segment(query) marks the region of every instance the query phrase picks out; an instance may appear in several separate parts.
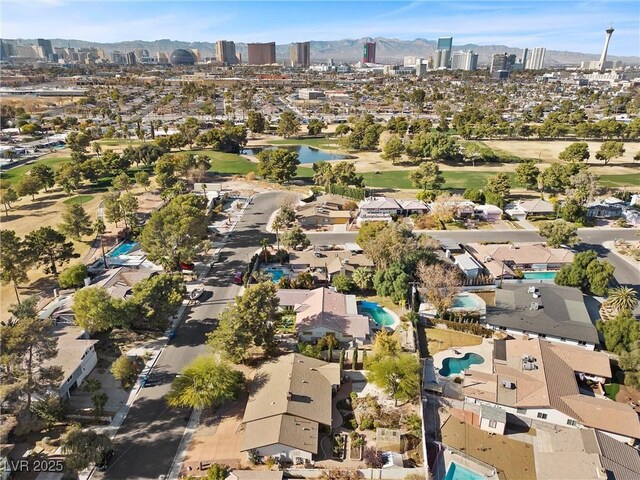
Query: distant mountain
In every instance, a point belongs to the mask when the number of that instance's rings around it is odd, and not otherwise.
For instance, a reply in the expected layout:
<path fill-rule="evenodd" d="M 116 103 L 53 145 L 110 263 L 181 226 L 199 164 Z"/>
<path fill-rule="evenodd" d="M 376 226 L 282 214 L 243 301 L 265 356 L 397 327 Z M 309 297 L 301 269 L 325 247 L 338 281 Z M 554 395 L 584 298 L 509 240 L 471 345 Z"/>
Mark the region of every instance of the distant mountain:
<path fill-rule="evenodd" d="M 377 62 L 386 63 L 400 63 L 406 55 L 428 58 L 434 54 L 436 47 L 436 41 L 420 38 L 409 41 L 380 37 L 378 38 L 346 39 L 331 41 L 311 41 L 311 58 L 314 63 L 326 63 L 330 57 L 339 62 L 354 62 L 362 59 L 362 47 L 365 41 L 373 41 L 377 42 L 376 53 Z M 142 41 L 138 40 L 113 43 L 101 43 L 78 40 L 51 39 L 53 47 L 94 47 L 103 49 L 108 53 L 115 50 L 126 52 L 139 48 L 146 48 L 152 55 L 159 51 L 169 53 L 178 48 L 191 48 L 199 50 L 203 58 L 215 56 L 215 42 L 188 42 L 165 39 L 150 41 Z M 599 53 L 586 53 L 551 50 L 546 50 L 545 65 L 578 64 L 583 61 L 599 59 Z M 484 45 L 467 44 L 453 46 L 453 50 L 472 50 L 479 53 L 479 64 L 488 64 L 493 53 L 514 53 L 520 57 L 522 49 L 499 45 Z M 640 65 L 640 56 L 615 56 L 609 55 L 607 60 L 619 60 L 629 65 Z M 276 56 L 279 61 L 289 61 L 289 44 L 276 45 Z M 248 46 L 244 43 L 236 43 L 236 50 L 246 62 Z M 13 43 L 35 43 L 35 39 L 22 39 L 8 40 Z"/>

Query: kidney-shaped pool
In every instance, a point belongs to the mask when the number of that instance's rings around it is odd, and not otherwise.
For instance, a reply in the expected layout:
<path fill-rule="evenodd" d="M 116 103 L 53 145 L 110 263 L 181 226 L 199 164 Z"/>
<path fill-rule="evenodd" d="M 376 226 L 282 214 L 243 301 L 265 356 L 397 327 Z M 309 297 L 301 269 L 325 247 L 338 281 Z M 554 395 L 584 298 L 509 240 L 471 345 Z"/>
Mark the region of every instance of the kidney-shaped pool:
<path fill-rule="evenodd" d="M 484 364 L 484 359 L 481 355 L 474 353 L 466 353 L 463 357 L 459 358 L 448 357 L 443 360 L 443 365 L 439 372 L 441 376 L 448 376 L 453 374 L 457 374 L 469 368 L 470 365 L 475 364 Z"/>

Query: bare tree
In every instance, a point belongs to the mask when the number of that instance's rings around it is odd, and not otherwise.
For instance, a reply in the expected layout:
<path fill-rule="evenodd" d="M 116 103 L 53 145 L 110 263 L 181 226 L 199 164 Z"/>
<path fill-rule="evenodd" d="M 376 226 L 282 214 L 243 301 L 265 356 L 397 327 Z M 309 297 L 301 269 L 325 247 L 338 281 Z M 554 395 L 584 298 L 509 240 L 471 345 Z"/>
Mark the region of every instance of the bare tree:
<path fill-rule="evenodd" d="M 446 265 L 442 263 L 428 264 L 422 260 L 418 265 L 417 270 L 417 275 L 420 281 L 419 290 L 420 294 L 430 302 L 436 309 L 439 316 L 441 316 L 452 306 L 454 297 L 460 291 L 462 284 L 462 274 L 456 267 Z"/>

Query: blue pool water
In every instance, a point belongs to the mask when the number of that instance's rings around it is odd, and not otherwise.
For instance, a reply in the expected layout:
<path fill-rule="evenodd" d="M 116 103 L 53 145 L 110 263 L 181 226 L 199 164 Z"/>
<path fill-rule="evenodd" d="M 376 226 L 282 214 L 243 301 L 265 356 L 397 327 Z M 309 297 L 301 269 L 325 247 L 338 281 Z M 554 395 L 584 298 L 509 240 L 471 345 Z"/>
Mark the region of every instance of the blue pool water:
<path fill-rule="evenodd" d="M 126 254 L 138 245 L 138 242 L 128 241 L 124 241 L 113 250 L 106 255 L 109 257 L 115 257 Z"/>
<path fill-rule="evenodd" d="M 485 477 L 461 466 L 452 461 L 444 480 L 484 480 Z"/>
<path fill-rule="evenodd" d="M 316 162 L 330 160 L 338 160 L 350 158 L 350 157 L 343 155 L 328 152 L 304 145 L 287 146 L 282 145 L 271 147 L 252 147 L 243 149 L 240 153 L 244 155 L 257 155 L 261 150 L 270 149 L 283 148 L 298 153 L 298 157 L 301 164 L 315 163 Z"/>
<path fill-rule="evenodd" d="M 484 364 L 484 358 L 476 353 L 466 353 L 463 357 L 459 358 L 448 357 L 443 360 L 443 367 L 439 371 L 440 375 L 444 376 L 448 376 L 453 374 L 457 374 L 467 369 L 472 364 Z"/>
<path fill-rule="evenodd" d="M 394 317 L 390 314 L 383 308 L 379 306 L 376 302 L 360 301 L 358 304 L 358 309 L 359 313 L 364 314 L 369 314 L 374 320 L 377 325 L 383 327 L 388 327 L 393 325 L 395 321 Z"/>
<path fill-rule="evenodd" d="M 284 276 L 288 276 L 288 274 L 284 269 L 280 268 L 272 267 L 267 268 L 263 269 L 263 272 L 271 276 L 273 282 L 276 283 Z"/>
<path fill-rule="evenodd" d="M 453 303 L 452 308 L 467 309 L 471 309 L 476 310 L 480 308 L 480 305 L 478 305 L 474 298 L 469 295 L 457 295 L 454 299 Z"/>
<path fill-rule="evenodd" d="M 555 271 L 540 271 L 538 272 L 524 272 L 523 274 L 525 279 L 546 279 L 550 280 L 555 279 L 557 272 Z"/>

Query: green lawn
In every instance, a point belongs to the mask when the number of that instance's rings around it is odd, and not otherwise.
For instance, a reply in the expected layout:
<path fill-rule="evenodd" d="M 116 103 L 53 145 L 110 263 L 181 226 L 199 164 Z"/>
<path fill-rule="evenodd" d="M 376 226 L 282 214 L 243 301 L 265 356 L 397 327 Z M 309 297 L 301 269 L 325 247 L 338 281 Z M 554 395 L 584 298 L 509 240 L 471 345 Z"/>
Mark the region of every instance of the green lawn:
<path fill-rule="evenodd" d="M 620 174 L 604 175 L 600 176 L 600 180 L 604 185 L 614 187 L 621 187 L 632 186 L 636 187 L 640 186 L 640 172 L 635 174 Z"/>
<path fill-rule="evenodd" d="M 338 143 L 338 138 L 307 138 L 309 139 L 301 138 L 289 138 L 291 139 L 279 140 L 272 140 L 267 142 L 268 144 L 275 145 L 305 145 L 317 148 L 324 149 L 334 149 L 338 148 L 334 145 Z"/>
<path fill-rule="evenodd" d="M 235 154 L 220 152 L 209 150 L 187 150 L 189 151 L 177 152 L 180 153 L 189 153 L 205 155 L 209 156 L 211 159 L 211 167 L 210 171 L 222 174 L 234 174 L 243 175 L 257 169 L 257 164 L 250 161 L 242 156 Z"/>
<path fill-rule="evenodd" d="M 414 189 L 414 187 L 409 179 L 409 171 L 403 170 L 395 170 L 393 171 L 385 171 L 375 174 L 371 172 L 363 173 L 367 187 L 380 188 Z M 493 172 L 479 171 L 475 172 L 465 171 L 445 171 L 441 173 L 445 179 L 444 189 L 482 188 L 485 186 L 487 178 L 495 174 Z M 516 186 L 513 173 L 508 173 L 512 179 L 512 187 Z"/>
<path fill-rule="evenodd" d="M 101 139 L 96 141 L 102 146 L 127 146 L 140 145 L 144 142 L 138 139 L 124 139 Z"/>
<path fill-rule="evenodd" d="M 605 393 L 608 398 L 615 401 L 615 399 L 620 389 L 620 384 L 616 383 L 612 383 L 604 386 Z"/>
<path fill-rule="evenodd" d="M 60 167 L 61 164 L 71 159 L 68 157 L 55 157 L 41 160 L 31 164 L 24 165 L 8 170 L 2 172 L 0 177 L 4 180 L 8 180 L 9 183 L 14 184 L 27 172 L 36 164 L 42 164 L 47 165 L 53 168 L 54 170 Z"/>
<path fill-rule="evenodd" d="M 63 203 L 68 205 L 79 204 L 83 204 L 88 202 L 92 200 L 94 197 L 93 195 L 78 195 L 73 197 L 72 197 L 63 201 Z"/>

